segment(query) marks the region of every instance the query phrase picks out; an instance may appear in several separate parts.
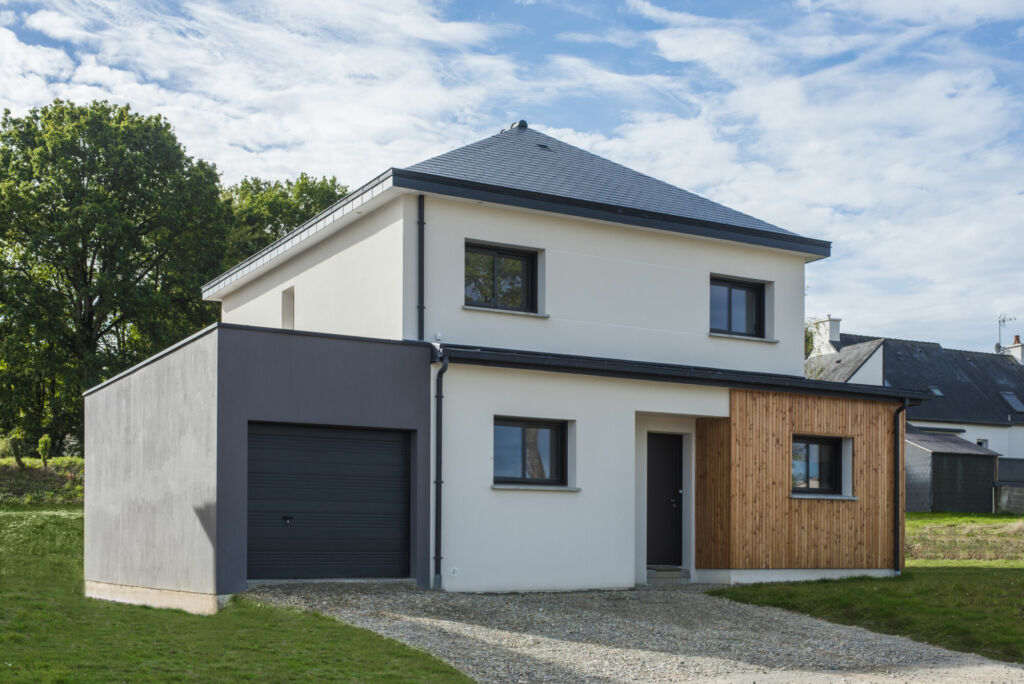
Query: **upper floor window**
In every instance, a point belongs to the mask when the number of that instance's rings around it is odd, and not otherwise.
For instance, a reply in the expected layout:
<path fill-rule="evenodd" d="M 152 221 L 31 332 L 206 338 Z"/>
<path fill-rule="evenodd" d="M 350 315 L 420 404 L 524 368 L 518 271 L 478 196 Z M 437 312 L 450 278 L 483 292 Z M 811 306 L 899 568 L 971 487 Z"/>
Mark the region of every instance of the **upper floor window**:
<path fill-rule="evenodd" d="M 516 311 L 537 312 L 537 253 L 533 252 L 467 243 L 465 247 L 465 305 Z"/>
<path fill-rule="evenodd" d="M 710 332 L 757 337 L 765 337 L 765 287 L 762 283 L 712 278 L 710 289 Z"/>

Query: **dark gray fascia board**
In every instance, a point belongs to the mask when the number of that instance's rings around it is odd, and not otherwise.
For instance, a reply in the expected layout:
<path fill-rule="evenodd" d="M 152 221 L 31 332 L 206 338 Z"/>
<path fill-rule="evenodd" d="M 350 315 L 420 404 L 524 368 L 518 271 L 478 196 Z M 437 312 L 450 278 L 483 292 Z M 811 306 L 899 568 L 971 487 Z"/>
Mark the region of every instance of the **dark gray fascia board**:
<path fill-rule="evenodd" d="M 644 211 L 631 208 L 530 192 L 395 168 L 391 170 L 393 186 L 428 193 L 432 193 L 567 215 L 657 229 L 709 238 L 729 240 L 754 245 L 799 252 L 826 258 L 831 255 L 831 242 L 795 235 L 765 231 Z"/>
<path fill-rule="evenodd" d="M 395 340 L 297 330 L 244 325 L 219 322 L 208 326 L 114 376 L 84 391 L 83 396 L 89 395 L 127 376 L 184 347 L 216 330 L 235 330 L 301 336 L 307 336 L 356 342 L 368 342 L 378 344 L 392 344 L 396 345 L 430 347 L 432 351 L 431 363 L 438 359 L 437 349 L 432 343 L 419 340 Z"/>
<path fill-rule="evenodd" d="M 927 392 L 879 386 L 809 380 L 800 376 L 795 376 L 617 359 L 454 345 L 443 345 L 441 351 L 452 363 L 579 374 L 630 379 L 737 388 L 769 390 L 796 393 L 867 398 L 876 400 L 909 401 L 912 406 L 928 399 Z"/>

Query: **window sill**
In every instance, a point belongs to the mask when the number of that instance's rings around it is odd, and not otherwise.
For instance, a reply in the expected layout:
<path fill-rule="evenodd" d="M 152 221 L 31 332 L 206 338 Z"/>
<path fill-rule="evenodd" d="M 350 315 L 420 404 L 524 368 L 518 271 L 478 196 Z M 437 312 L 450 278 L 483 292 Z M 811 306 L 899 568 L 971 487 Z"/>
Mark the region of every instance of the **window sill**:
<path fill-rule="evenodd" d="M 501 314 L 505 314 L 530 317 L 547 319 L 551 316 L 544 313 L 540 313 L 492 308 L 467 305 L 463 305 L 462 309 L 468 311 L 474 311 Z"/>
<path fill-rule="evenodd" d="M 565 492 L 570 493 L 576 493 L 582 490 L 577 487 L 573 487 L 553 485 L 539 485 L 517 484 L 492 484 L 492 490 L 508 490 L 531 491 Z"/>
<path fill-rule="evenodd" d="M 779 339 L 772 339 L 757 337 L 724 333 L 710 332 L 708 334 L 709 337 L 714 337 L 764 343 L 773 344 L 779 344 Z"/>
<path fill-rule="evenodd" d="M 849 495 L 827 494 L 815 494 L 809 493 L 805 494 L 801 493 L 791 493 L 789 498 L 798 499 L 812 499 L 831 500 L 854 501 L 859 500 L 858 497 Z"/>

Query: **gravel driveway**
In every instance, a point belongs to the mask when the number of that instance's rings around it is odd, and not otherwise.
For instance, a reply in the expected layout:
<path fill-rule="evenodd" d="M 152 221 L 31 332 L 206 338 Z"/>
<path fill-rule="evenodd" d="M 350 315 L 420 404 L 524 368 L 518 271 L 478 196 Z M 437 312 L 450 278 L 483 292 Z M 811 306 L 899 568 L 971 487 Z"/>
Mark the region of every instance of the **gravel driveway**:
<path fill-rule="evenodd" d="M 515 594 L 452 594 L 419 590 L 407 583 L 329 582 L 261 585 L 245 594 L 260 601 L 321 612 L 429 652 L 483 682 L 655 682 L 711 679 L 718 681 L 908 681 L 967 680 L 993 682 L 1024 681 L 1024 669 L 854 627 L 836 625 L 783 610 L 745 605 L 703 594 L 699 586 L 640 588 L 634 590 Z"/>

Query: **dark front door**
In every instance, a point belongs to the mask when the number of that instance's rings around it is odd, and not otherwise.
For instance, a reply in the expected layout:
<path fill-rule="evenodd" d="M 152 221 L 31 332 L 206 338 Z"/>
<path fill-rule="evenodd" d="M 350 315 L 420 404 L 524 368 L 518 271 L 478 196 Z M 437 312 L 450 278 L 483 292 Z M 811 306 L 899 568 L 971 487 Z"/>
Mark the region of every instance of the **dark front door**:
<path fill-rule="evenodd" d="M 647 565 L 682 566 L 682 435 L 649 433 L 647 450 Z"/>
<path fill-rule="evenodd" d="M 277 578 L 409 577 L 409 437 L 402 432 L 254 423 L 249 426 L 248 467 L 248 578 Z"/>

